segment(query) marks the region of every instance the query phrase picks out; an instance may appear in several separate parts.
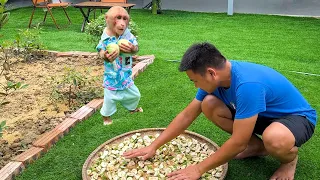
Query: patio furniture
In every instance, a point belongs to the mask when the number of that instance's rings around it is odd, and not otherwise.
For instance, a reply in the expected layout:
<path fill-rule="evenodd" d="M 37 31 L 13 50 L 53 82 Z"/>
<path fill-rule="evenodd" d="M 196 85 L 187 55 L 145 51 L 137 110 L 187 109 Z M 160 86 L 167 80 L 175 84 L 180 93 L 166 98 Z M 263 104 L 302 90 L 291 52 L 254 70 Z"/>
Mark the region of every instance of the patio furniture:
<path fill-rule="evenodd" d="M 121 3 L 115 2 L 116 3 L 100 2 L 96 2 L 88 1 L 86 2 L 82 2 L 77 4 L 73 4 L 73 7 L 78 8 L 79 8 L 82 14 L 84 19 L 83 20 L 82 26 L 81 28 L 81 32 L 83 32 L 85 27 L 86 23 L 90 23 L 89 18 L 91 12 L 96 9 L 108 9 L 114 6 L 120 6 L 126 9 L 127 9 L 128 13 L 130 13 L 130 9 L 134 6 L 136 5 L 134 4 L 125 3 Z M 87 13 L 84 12 L 83 8 L 88 8 Z"/>
<path fill-rule="evenodd" d="M 127 3 L 127 0 L 89 0 L 92 1 L 97 2 L 112 3 Z M 94 11 L 94 20 L 96 17 L 96 10 L 92 10 Z M 102 9 L 100 11 L 102 14 Z"/>
<path fill-rule="evenodd" d="M 35 8 L 40 8 L 44 10 L 45 12 L 43 22 L 45 22 L 47 15 L 48 11 L 49 12 L 57 28 L 60 29 L 60 28 L 56 22 L 56 21 L 51 10 L 51 9 L 56 8 L 62 8 L 67 18 L 68 18 L 69 24 L 71 24 L 71 21 L 65 9 L 70 5 L 70 3 L 64 2 L 63 2 L 60 0 L 59 1 L 58 3 L 52 3 L 52 1 L 46 0 L 32 0 L 33 5 L 33 9 L 32 14 L 30 18 L 29 25 L 29 29 L 31 26 L 31 25 L 35 10 L 37 9 Z"/>

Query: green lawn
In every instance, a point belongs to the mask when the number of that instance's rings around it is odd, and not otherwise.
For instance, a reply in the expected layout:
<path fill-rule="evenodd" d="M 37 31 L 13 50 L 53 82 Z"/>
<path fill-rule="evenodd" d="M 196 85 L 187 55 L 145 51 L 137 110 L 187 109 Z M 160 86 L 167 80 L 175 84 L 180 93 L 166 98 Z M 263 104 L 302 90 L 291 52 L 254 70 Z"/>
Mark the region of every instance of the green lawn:
<path fill-rule="evenodd" d="M 27 167 L 17 179 L 57 180 L 76 179 L 81 179 L 81 171 L 83 163 L 92 151 L 105 141 L 113 137 L 132 130 L 154 127 L 166 127 L 175 116 L 194 98 L 196 90 L 185 74 L 178 72 L 178 63 L 169 62 L 165 60 L 179 60 L 187 48 L 195 42 L 208 41 L 214 43 L 227 58 L 253 62 L 270 66 L 284 74 L 301 92 L 315 109 L 320 113 L 320 97 L 318 93 L 320 86 L 320 77 L 293 73 L 289 71 L 298 71 L 319 74 L 320 64 L 319 56 L 320 52 L 320 19 L 305 18 L 236 14 L 230 17 L 225 14 L 184 12 L 178 11 L 165 11 L 160 15 L 152 15 L 149 10 L 131 10 L 131 16 L 140 28 L 139 35 L 140 55 L 154 54 L 156 58 L 154 63 L 147 68 L 135 81 L 142 94 L 141 105 L 144 109 L 143 113 L 131 115 L 120 106 L 114 118 L 114 124 L 108 127 L 102 126 L 101 115 L 97 113 L 87 120 L 79 124 L 74 128 L 47 153 L 41 158 Z M 93 46 L 86 41 L 85 34 L 80 32 L 82 17 L 80 11 L 72 7 L 68 9 L 73 24 L 61 30 L 57 30 L 49 16 L 46 24 L 41 26 L 43 30 L 41 38 L 49 50 L 68 51 L 74 50 L 81 51 L 95 51 Z M 230 160 L 227 179 L 268 179 L 280 163 L 269 157 L 244 160 Z M 320 153 L 319 149 L 320 139 L 319 126 L 314 135 L 299 151 L 299 161 L 296 174 L 296 179 L 320 179 Z M 2 39 L 9 39 L 14 37 L 18 29 L 26 28 L 31 14 L 31 8 L 22 8 L 11 12 L 9 21 L 0 32 L 3 36 Z M 221 145 L 229 136 L 204 118 L 204 116 L 200 116 L 189 129 L 211 139 Z M 66 24 L 67 21 L 61 10 L 55 12 L 59 24 Z M 41 21 L 43 16 L 40 9 L 35 15 L 34 22 Z"/>

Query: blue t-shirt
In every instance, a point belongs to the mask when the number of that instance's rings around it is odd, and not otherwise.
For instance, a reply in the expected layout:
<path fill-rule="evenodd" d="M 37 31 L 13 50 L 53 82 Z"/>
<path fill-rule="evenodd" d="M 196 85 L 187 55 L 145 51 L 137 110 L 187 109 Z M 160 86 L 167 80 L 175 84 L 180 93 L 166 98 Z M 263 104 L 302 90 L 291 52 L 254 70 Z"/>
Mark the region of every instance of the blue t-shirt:
<path fill-rule="evenodd" d="M 231 61 L 231 86 L 227 89 L 220 87 L 215 90 L 212 94 L 221 100 L 227 105 L 235 109 L 236 110 L 235 119 L 242 119 L 251 117 L 257 114 L 264 117 L 277 118 L 289 115 L 298 115 L 306 117 L 311 123 L 315 125 L 317 120 L 316 112 L 309 104 L 294 85 L 281 74 L 273 69 L 262 65 L 247 62 Z M 202 101 L 208 93 L 199 88 L 196 97 L 197 100 Z"/>

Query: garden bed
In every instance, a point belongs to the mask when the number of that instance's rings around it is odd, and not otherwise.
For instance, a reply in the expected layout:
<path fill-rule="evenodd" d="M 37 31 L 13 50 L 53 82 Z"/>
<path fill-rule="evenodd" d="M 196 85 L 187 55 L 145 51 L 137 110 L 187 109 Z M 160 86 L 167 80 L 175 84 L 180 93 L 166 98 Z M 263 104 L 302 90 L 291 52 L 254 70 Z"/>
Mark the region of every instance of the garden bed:
<path fill-rule="evenodd" d="M 102 82 L 103 72 L 103 62 L 98 58 L 96 53 L 71 52 L 63 53 L 53 52 L 54 56 L 43 57 L 43 58 L 29 61 L 13 59 L 10 69 L 10 77 L 13 82 L 21 82 L 28 85 L 27 87 L 13 92 L 7 99 L 10 103 L 3 106 L 0 110 L 0 121 L 6 121 L 7 127 L 3 133 L 3 137 L 0 141 L 0 169 L 4 166 L 17 155 L 32 147 L 32 143 L 44 133 L 49 131 L 64 120 L 73 112 L 94 98 L 103 96 Z M 62 81 L 80 74 L 84 76 L 77 80 L 82 82 L 81 93 L 74 90 L 71 94 L 72 97 L 69 103 L 68 95 L 62 93 L 58 94 L 53 92 L 62 91 Z M 144 57 L 135 59 L 134 65 Z M 6 80 L 0 79 L 0 83 Z M 66 97 L 61 96 L 66 95 Z"/>

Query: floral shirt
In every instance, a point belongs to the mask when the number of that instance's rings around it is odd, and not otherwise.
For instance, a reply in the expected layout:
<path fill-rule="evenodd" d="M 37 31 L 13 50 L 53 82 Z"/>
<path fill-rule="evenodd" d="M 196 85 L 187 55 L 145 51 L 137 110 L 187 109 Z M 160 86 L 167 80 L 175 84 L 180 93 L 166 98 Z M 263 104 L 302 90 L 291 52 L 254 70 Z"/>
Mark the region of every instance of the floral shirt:
<path fill-rule="evenodd" d="M 104 61 L 104 79 L 103 84 L 104 88 L 106 88 L 110 90 L 123 90 L 130 87 L 134 82 L 133 81 L 131 77 L 132 71 L 132 55 L 130 54 L 120 53 L 118 57 L 116 58 L 114 62 L 110 63 L 111 62 Z M 111 38 L 108 34 L 107 36 L 106 29 L 104 29 L 103 33 L 99 42 L 99 43 L 96 48 L 98 52 L 101 50 L 106 50 L 107 45 L 111 43 L 116 43 L 121 39 L 126 39 L 131 43 L 136 46 L 138 45 L 136 38 L 130 31 L 128 27 L 123 34 L 117 38 L 115 36 L 111 36 Z"/>

